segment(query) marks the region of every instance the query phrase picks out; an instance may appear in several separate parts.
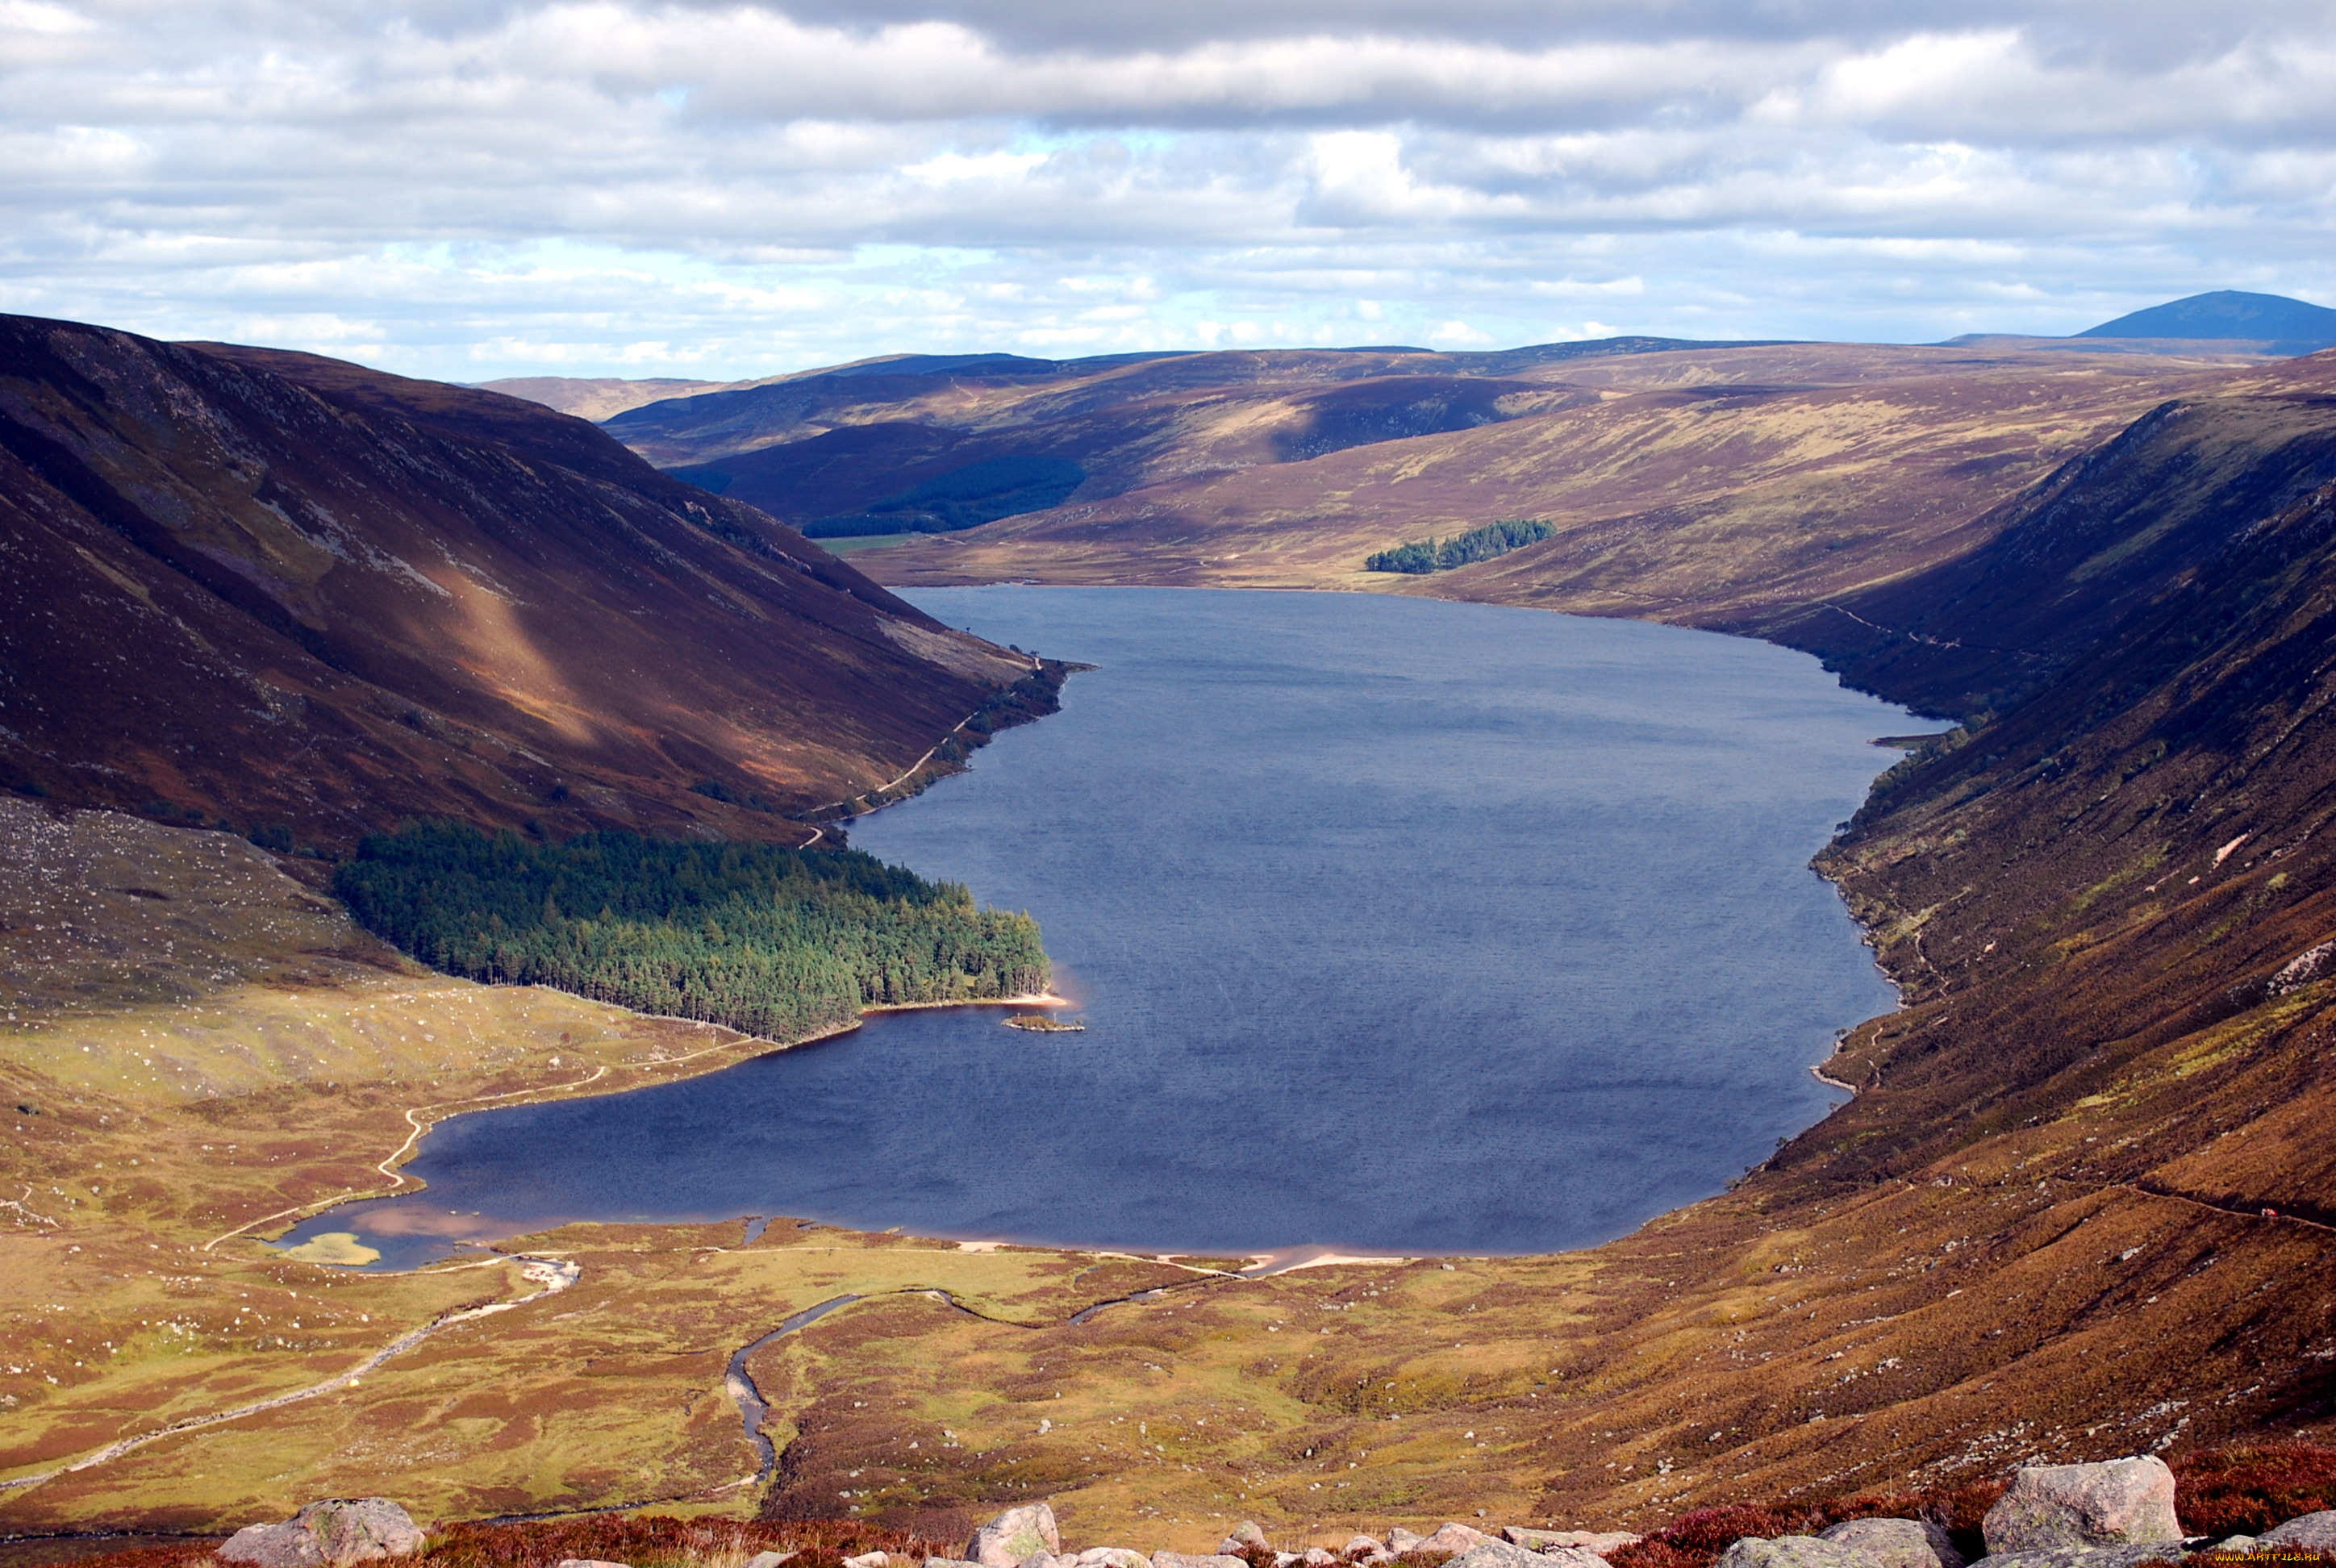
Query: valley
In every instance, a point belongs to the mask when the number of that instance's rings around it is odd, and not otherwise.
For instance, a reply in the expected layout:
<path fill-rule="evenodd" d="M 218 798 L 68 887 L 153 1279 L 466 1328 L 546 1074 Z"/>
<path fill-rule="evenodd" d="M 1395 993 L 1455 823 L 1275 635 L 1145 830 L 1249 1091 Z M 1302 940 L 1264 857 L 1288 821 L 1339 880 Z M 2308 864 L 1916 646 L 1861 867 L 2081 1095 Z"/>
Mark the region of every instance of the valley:
<path fill-rule="evenodd" d="M 520 1240 L 485 1266 L 375 1276 L 283 1258 L 251 1240 L 342 1195 L 385 1189 L 415 1127 L 452 1105 L 688 1075 L 769 1047 L 723 1029 L 420 970 L 315 891 L 316 858 L 128 814 L 185 745 L 93 684 L 89 718 L 52 706 L 1 817 L 8 1147 L 0 1527 L 219 1531 L 330 1493 L 392 1490 L 427 1520 L 611 1507 L 863 1520 L 945 1534 L 1015 1501 L 1050 1497 L 1070 1532 L 1204 1550 L 1235 1517 L 1330 1544 L 1394 1515 L 1640 1526 L 1703 1504 L 1979 1479 L 2013 1462 L 2336 1437 L 2336 1173 L 2326 1141 L 2336 884 L 2327 862 L 2336 361 L 2118 349 L 1656 346 L 1400 378 L 1401 360 L 1252 359 L 1254 392 L 1158 401 L 1040 375 L 993 393 L 964 365 L 919 392 L 956 420 L 874 418 L 744 450 L 818 515 L 778 519 L 643 474 L 534 416 L 433 464 L 509 463 L 597 496 L 644 532 L 633 592 L 688 577 L 747 624 L 817 626 L 822 684 L 782 685 L 850 741 L 812 744 L 715 699 L 764 677 L 731 640 L 608 701 L 743 715 L 696 743 L 798 810 L 882 784 L 1028 667 L 920 614 L 782 525 L 854 514 L 1000 451 L 980 424 L 1056 429 L 1098 494 L 854 556 L 877 579 L 1389 588 L 1368 552 L 1499 518 L 1545 518 L 1553 537 L 1402 589 L 1752 632 L 1815 653 L 1864 689 L 1964 723 L 1893 768 L 1825 857 L 1906 1001 L 1850 1034 L 1824 1070 L 1858 1093 L 1733 1187 L 1598 1248 L 1546 1256 L 1339 1261 L 1251 1279 L 1216 1261 L 950 1243 L 800 1225 L 577 1225 Z M 249 784 L 224 740 L 172 800 L 339 843 L 359 823 L 358 761 L 387 779 L 375 817 L 455 800 L 472 821 L 777 835 L 787 815 L 726 805 L 615 726 L 556 754 L 603 814 L 550 801 L 515 755 L 555 756 L 544 683 L 490 695 L 460 658 L 432 677 L 463 739 L 426 748 L 350 695 L 419 688 L 328 660 L 342 601 L 324 591 L 296 632 L 204 602 L 154 625 L 300 681 L 311 750 L 255 727 Z M 12 536 L 109 604 L 171 604 L 207 568 L 103 511 L 93 435 L 73 467 L 27 443 Z M 156 346 L 135 353 L 213 399 L 268 397 L 339 440 L 396 410 L 404 444 L 505 410 L 277 359 Z M 444 1329 L 337 1388 L 72 1468 L 127 1436 L 326 1384 L 442 1314 L 531 1294 L 519 1252 L 577 1268 L 564 1290 Z M 704 469 L 767 404 L 720 404 L 702 433 L 666 402 L 611 420 L 657 463 Z M 791 1316 L 857 1297 L 746 1359 L 778 1458 L 766 1482 L 725 1381 L 729 1358 Z M 58 393 L 12 381 L 11 417 L 54 444 L 113 408 L 54 372 Z M 267 519 L 315 514 L 245 485 L 209 505 L 286 562 L 308 559 Z M 400 626 L 411 648 L 551 586 L 519 595 L 412 592 L 473 618 Z M 1212 371 L 1195 355 L 1100 368 L 1092 382 L 1153 385 Z M 856 488 L 813 467 L 857 440 L 892 454 Z M 758 546 L 708 533 L 656 534 L 695 505 Z M 191 694 L 249 678 L 188 657 Z M 827 407 L 794 379 L 790 431 Z M 1105 396 L 1146 408 L 1094 436 Z M 578 608 L 588 641 L 625 622 Z"/>

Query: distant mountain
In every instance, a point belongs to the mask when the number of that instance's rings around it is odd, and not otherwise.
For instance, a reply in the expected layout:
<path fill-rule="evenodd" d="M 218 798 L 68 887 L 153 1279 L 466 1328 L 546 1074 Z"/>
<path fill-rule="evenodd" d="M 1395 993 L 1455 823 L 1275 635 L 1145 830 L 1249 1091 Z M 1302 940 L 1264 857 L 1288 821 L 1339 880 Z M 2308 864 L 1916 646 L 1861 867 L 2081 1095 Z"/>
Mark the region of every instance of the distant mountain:
<path fill-rule="evenodd" d="M 345 846 L 364 832 L 423 814 L 562 832 L 597 825 L 801 841 L 806 831 L 782 813 L 850 797 L 896 778 L 978 708 L 1027 673 L 1027 662 L 938 623 L 761 512 L 663 476 L 587 422 L 485 391 L 403 379 L 313 355 L 214 345 L 170 345 L 74 323 L 0 316 L 0 784 L 54 800 L 238 828 L 268 842 Z"/>
<path fill-rule="evenodd" d="M 507 378 L 479 384 L 482 389 L 536 403 L 595 423 L 649 403 L 729 386 L 732 383 L 669 378 L 625 379 L 540 376 Z"/>
<path fill-rule="evenodd" d="M 1445 353 L 1407 346 L 1126 354 L 1054 361 L 1007 355 L 894 355 L 747 384 L 629 409 L 606 421 L 610 433 L 680 479 L 764 509 L 817 536 L 945 530 L 1046 509 L 1072 497 L 1073 488 L 1050 484 L 999 488 L 995 476 L 1037 471 L 1069 476 L 1079 501 L 1118 495 L 1163 480 L 1302 461 L 1359 445 L 1473 428 L 1587 398 L 1537 384 L 1561 365 L 1692 349 L 1754 346 L 1643 337 L 1623 337 L 1479 353 Z M 983 490 L 982 504 L 939 518 L 915 497 Z"/>
<path fill-rule="evenodd" d="M 2229 340 L 2263 343 L 2274 354 L 2298 355 L 2336 346 L 2336 310 L 2285 297 L 2222 289 L 2134 312 L 2072 336 L 2088 338 Z"/>

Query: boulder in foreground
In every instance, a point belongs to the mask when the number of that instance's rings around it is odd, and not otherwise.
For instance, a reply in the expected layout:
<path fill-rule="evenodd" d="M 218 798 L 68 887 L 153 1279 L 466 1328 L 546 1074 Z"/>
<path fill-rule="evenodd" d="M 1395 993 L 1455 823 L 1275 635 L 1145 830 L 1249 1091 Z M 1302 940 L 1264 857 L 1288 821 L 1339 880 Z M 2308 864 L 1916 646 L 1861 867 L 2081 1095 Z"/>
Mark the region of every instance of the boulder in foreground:
<path fill-rule="evenodd" d="M 1452 1559 L 1446 1568 L 1546 1568 L 1550 1559 L 1505 1541 L 1485 1538 Z M 1586 1561 L 1567 1563 L 1564 1568 L 1595 1568 L 1600 1560 L 1589 1559 L 1587 1554 L 1572 1553 L 1561 1549 L 1552 1556 L 1581 1556 Z"/>
<path fill-rule="evenodd" d="M 220 1547 L 218 1554 L 223 1562 L 253 1564 L 257 1568 L 323 1568 L 418 1553 L 423 1544 L 423 1533 L 402 1506 L 386 1498 L 325 1499 L 306 1505 L 289 1521 L 243 1527 Z"/>
<path fill-rule="evenodd" d="M 1965 1568 L 1965 1561 L 1943 1528 L 1930 1521 L 1898 1518 L 1864 1518 L 1841 1522 L 1820 1532 L 1817 1538 L 1863 1551 L 1883 1568 Z"/>
<path fill-rule="evenodd" d="M 1877 1568 L 1877 1560 L 1855 1546 L 1807 1535 L 1790 1534 L 1774 1538 L 1745 1537 L 1733 1543 L 1719 1559 L 1718 1568 Z"/>
<path fill-rule="evenodd" d="M 1981 1527 L 1990 1555 L 2060 1549 L 2180 1542 L 2183 1534 L 2175 1512 L 2175 1476 L 2162 1459 L 2146 1456 L 2093 1464 L 2024 1467 L 2017 1471 L 2010 1490 L 1986 1514 Z"/>
<path fill-rule="evenodd" d="M 1625 1546 L 1637 1544 L 1643 1537 L 1631 1532 L 1604 1532 L 1576 1530 L 1554 1531 L 1512 1525 L 1501 1530 L 1503 1538 L 1533 1552 L 1546 1553 L 1554 1547 L 1577 1548 L 1602 1557 Z"/>
<path fill-rule="evenodd" d="M 2175 1563 L 2184 1560 L 2186 1554 L 2180 1542 L 2107 1546 L 2066 1546 L 1994 1554 L 1981 1561 L 1990 1568 L 2142 1568 L 2152 1563 Z"/>
<path fill-rule="evenodd" d="M 1037 1553 L 1059 1554 L 1061 1548 L 1058 1527 L 1050 1505 L 1042 1502 L 1007 1510 L 977 1529 L 967 1548 L 967 1558 L 982 1568 L 1015 1568 L 1025 1559 Z"/>
<path fill-rule="evenodd" d="M 2312 1513 L 2282 1523 L 2260 1537 L 2259 1545 L 2296 1547 L 2324 1553 L 2336 1553 L 2336 1510 Z"/>

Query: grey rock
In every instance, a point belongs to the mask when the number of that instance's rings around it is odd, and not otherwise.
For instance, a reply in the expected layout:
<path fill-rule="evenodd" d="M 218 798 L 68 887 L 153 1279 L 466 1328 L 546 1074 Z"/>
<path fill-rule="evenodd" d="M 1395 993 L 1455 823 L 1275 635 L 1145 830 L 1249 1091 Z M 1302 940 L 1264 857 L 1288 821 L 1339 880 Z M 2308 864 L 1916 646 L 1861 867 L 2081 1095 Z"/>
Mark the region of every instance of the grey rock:
<path fill-rule="evenodd" d="M 385 1498 L 324 1499 L 303 1506 L 288 1522 L 244 1527 L 219 1548 L 219 1556 L 226 1562 L 255 1564 L 255 1568 L 320 1568 L 414 1554 L 423 1548 L 423 1534 L 403 1507 Z"/>
<path fill-rule="evenodd" d="M 1288 1552 L 1275 1551 L 1273 1554 L 1274 1568 L 1293 1568 L 1301 1561 L 1299 1553 Z"/>
<path fill-rule="evenodd" d="M 1309 1547 L 1299 1559 L 1304 1568 L 1335 1568 L 1342 1560 L 1338 1554 L 1321 1547 Z"/>
<path fill-rule="evenodd" d="M 2142 1564 L 2156 1562 L 2178 1563 L 2185 1557 L 2183 1543 L 2177 1540 L 2165 1543 L 2107 1546 L 2056 1547 L 1992 1554 L 1979 1560 L 1971 1568 L 2141 1568 Z"/>
<path fill-rule="evenodd" d="M 244 1526 L 219 1548 L 218 1554 L 223 1562 L 253 1564 L 257 1568 L 321 1568 L 325 1559 L 315 1534 L 294 1522 Z"/>
<path fill-rule="evenodd" d="M 1188 1554 L 1162 1551 L 1153 1553 L 1150 1560 L 1151 1568 L 1249 1568 L 1249 1564 L 1242 1559 L 1226 1554 Z"/>
<path fill-rule="evenodd" d="M 800 1554 L 796 1552 L 766 1551 L 753 1555 L 743 1564 L 741 1568 L 779 1568 Z"/>
<path fill-rule="evenodd" d="M 1445 1522 L 1435 1532 L 1419 1543 L 1416 1550 L 1463 1554 L 1494 1539 L 1486 1533 L 1456 1522 Z"/>
<path fill-rule="evenodd" d="M 980 1565 L 965 1559 L 951 1559 L 931 1555 L 924 1560 L 927 1568 L 980 1568 Z M 754 1563 L 751 1560 L 745 1568 L 755 1568 Z"/>
<path fill-rule="evenodd" d="M 977 1529 L 967 1548 L 967 1558 L 980 1568 L 1018 1568 L 1023 1560 L 1040 1551 L 1055 1555 L 1061 1552 L 1058 1528 L 1050 1505 L 1043 1502 L 1008 1509 Z"/>
<path fill-rule="evenodd" d="M 1128 1548 L 1105 1546 L 1083 1549 L 1073 1561 L 1080 1568 L 1148 1568 L 1150 1559 L 1144 1553 Z"/>
<path fill-rule="evenodd" d="M 1718 1568 L 1879 1568 L 1874 1559 L 1859 1548 L 1807 1535 L 1789 1534 L 1775 1538 L 1746 1537 L 1732 1544 L 1719 1559 Z"/>
<path fill-rule="evenodd" d="M 1523 1547 L 1501 1540 L 1484 1539 L 1464 1552 L 1449 1564 L 1447 1568 L 1546 1568 L 1547 1559 Z"/>
<path fill-rule="evenodd" d="M 1416 1549 L 1428 1538 L 1405 1528 L 1396 1527 L 1389 1531 L 1386 1538 L 1386 1545 L 1390 1552 L 1399 1555 Z"/>
<path fill-rule="evenodd" d="M 1270 1546 L 1262 1529 L 1255 1522 L 1244 1520 L 1239 1524 L 1218 1544 L 1219 1554 L 1237 1554 L 1247 1548 Z"/>
<path fill-rule="evenodd" d="M 1545 1549 L 1537 1554 L 1543 1564 L 1554 1564 L 1558 1568 L 1609 1568 L 1605 1557 L 1586 1548 L 1574 1546 L 1555 1546 Z"/>
<path fill-rule="evenodd" d="M 845 1557 L 842 1561 L 844 1568 L 889 1568 L 891 1561 L 889 1554 L 880 1550 L 858 1555 Z"/>
<path fill-rule="evenodd" d="M 1367 1534 L 1358 1534 L 1350 1538 L 1343 1549 L 1343 1553 L 1348 1557 L 1379 1555 L 1388 1554 L 1388 1546 L 1377 1539 Z"/>
<path fill-rule="evenodd" d="M 2258 1545 L 2258 1538 L 2243 1534 L 2234 1534 L 2207 1548 L 2209 1552 L 2222 1553 L 2242 1553 L 2253 1551 Z"/>
<path fill-rule="evenodd" d="M 560 1560 L 555 1568 L 629 1568 L 629 1565 L 607 1560 L 569 1558 Z"/>
<path fill-rule="evenodd" d="M 2260 1539 L 2260 1544 L 2297 1547 L 2323 1552 L 2336 1552 L 2336 1511 L 2321 1511 L 2300 1516 L 2283 1523 L 2264 1534 Z"/>
<path fill-rule="evenodd" d="M 1601 1557 L 1625 1545 L 1635 1544 L 1642 1537 L 1628 1532 L 1556 1531 L 1513 1525 L 1504 1527 L 1500 1534 L 1504 1539 L 1534 1552 L 1546 1553 L 1554 1548 L 1572 1548 L 1583 1550 Z"/>
<path fill-rule="evenodd" d="M 2010 1489 L 1986 1514 L 1981 1528 L 1990 1555 L 2061 1548 L 2179 1542 L 2183 1534 L 2175 1514 L 2175 1477 L 2162 1460 L 2146 1456 L 2092 1464 L 2023 1467 L 2016 1472 Z"/>
<path fill-rule="evenodd" d="M 1841 1522 L 1820 1532 L 1818 1539 L 1851 1546 L 1867 1553 L 1884 1568 L 1965 1568 L 1965 1562 L 1944 1528 L 1928 1521 L 1899 1518 L 1864 1518 Z"/>

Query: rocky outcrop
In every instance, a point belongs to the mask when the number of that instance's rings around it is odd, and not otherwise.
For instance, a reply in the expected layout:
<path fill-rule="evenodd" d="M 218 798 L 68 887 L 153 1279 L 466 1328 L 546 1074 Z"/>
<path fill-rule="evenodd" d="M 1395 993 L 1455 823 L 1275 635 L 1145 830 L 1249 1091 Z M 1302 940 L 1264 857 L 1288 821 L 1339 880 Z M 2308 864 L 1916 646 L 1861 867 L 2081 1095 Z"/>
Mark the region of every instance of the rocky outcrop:
<path fill-rule="evenodd" d="M 1819 1539 L 1860 1550 L 1883 1568 L 1965 1568 L 1965 1561 L 1943 1528 L 1928 1521 L 1899 1518 L 1865 1518 L 1842 1522 L 1819 1532 Z"/>
<path fill-rule="evenodd" d="M 402 1506 L 388 1499 L 326 1499 L 306 1505 L 289 1521 L 243 1527 L 219 1549 L 222 1562 L 251 1564 L 258 1568 L 337 1568 L 346 1564 L 418 1553 L 423 1545 L 423 1533 Z"/>
<path fill-rule="evenodd" d="M 1413 1550 L 1461 1554 L 1493 1540 L 1493 1536 L 1467 1525 L 1455 1522 L 1445 1522 L 1434 1533 L 1421 1540 Z"/>
<path fill-rule="evenodd" d="M 1500 1533 L 1502 1538 L 1533 1552 L 1545 1553 L 1555 1547 L 1576 1548 L 1602 1557 L 1622 1547 L 1638 1543 L 1643 1537 L 1630 1532 L 1552 1531 L 1513 1525 L 1504 1527 Z"/>
<path fill-rule="evenodd" d="M 1719 1560 L 1718 1568 L 1876 1568 L 1875 1560 L 1856 1547 L 1808 1535 L 1790 1534 L 1775 1538 L 1747 1537 L 1733 1543 Z"/>
<path fill-rule="evenodd" d="M 2258 1544 L 2265 1546 L 2293 1547 L 2326 1553 L 2336 1553 L 2336 1511 L 2321 1511 L 2287 1521 L 2261 1536 Z"/>
<path fill-rule="evenodd" d="M 2111 1546 L 2062 1546 L 1990 1555 L 1980 1561 L 1989 1568 L 2139 1568 L 2149 1563 L 2180 1563 L 2185 1554 L 2182 1542 Z"/>
<path fill-rule="evenodd" d="M 1547 1559 L 1539 1554 L 1504 1541 L 1486 1538 L 1452 1560 L 1447 1568 L 1546 1568 Z M 1580 1564 L 1569 1564 L 1567 1568 L 1584 1568 Z"/>
<path fill-rule="evenodd" d="M 2091 1464 L 2024 1467 L 2016 1472 L 2010 1489 L 1985 1515 L 1981 1529 L 1992 1561 L 2007 1554 L 2092 1547 L 2181 1542 L 2182 1531 L 2175 1514 L 2175 1475 L 2161 1459 L 2146 1456 Z"/>
<path fill-rule="evenodd" d="M 1054 1556 L 1062 1551 L 1057 1524 L 1050 1505 L 1043 1502 L 1007 1510 L 976 1530 L 967 1548 L 967 1558 L 980 1568 L 1016 1568 L 1025 1559 L 1041 1552 Z"/>
<path fill-rule="evenodd" d="M 2098 1464 L 2026 1467 L 1987 1518 L 1984 1531 L 1996 1551 L 1968 1563 L 1944 1527 L 1925 1518 L 1871 1517 L 1837 1522 L 1815 1535 L 1739 1538 L 1720 1555 L 1714 1568 L 2143 1568 L 2153 1562 L 2181 1565 L 2192 1554 L 2173 1514 L 2171 1473 L 2156 1458 L 2137 1457 Z M 1629 1532 L 1557 1531 L 1521 1525 L 1500 1526 L 1497 1534 L 1448 1521 L 1428 1536 L 1397 1525 L 1380 1536 L 1356 1534 L 1337 1552 L 1313 1545 L 1301 1553 L 1274 1550 L 1264 1527 L 1244 1520 L 1225 1534 L 1216 1553 L 1198 1554 L 1102 1546 L 1060 1555 L 1051 1510 L 1041 1503 L 1003 1513 L 976 1533 L 971 1561 L 928 1558 L 922 1568 L 1260 1568 L 1270 1560 L 1270 1568 L 1397 1568 L 1411 1554 L 1452 1553 L 1445 1568 L 1611 1568 L 1606 1557 L 1644 1539 Z M 2237 1535 L 2210 1549 L 2224 1554 L 2283 1546 L 2336 1553 L 2336 1510 L 2292 1519 L 2259 1539 Z M 896 1568 L 891 1564 L 847 1559 L 847 1568 Z M 1015 1546 L 1034 1541 L 1043 1543 L 1017 1559 L 1008 1555 Z"/>

